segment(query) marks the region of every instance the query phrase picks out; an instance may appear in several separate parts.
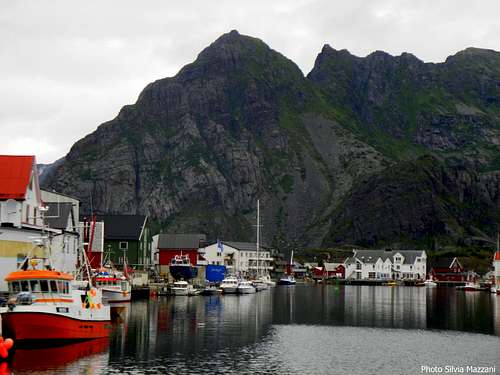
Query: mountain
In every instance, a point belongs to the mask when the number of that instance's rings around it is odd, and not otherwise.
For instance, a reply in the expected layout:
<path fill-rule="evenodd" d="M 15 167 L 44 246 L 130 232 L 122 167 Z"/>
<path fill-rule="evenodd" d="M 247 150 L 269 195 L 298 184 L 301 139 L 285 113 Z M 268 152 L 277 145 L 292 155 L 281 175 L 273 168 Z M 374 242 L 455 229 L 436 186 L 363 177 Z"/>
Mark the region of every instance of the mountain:
<path fill-rule="evenodd" d="M 453 176 L 464 167 L 495 196 L 485 201 L 487 218 L 476 224 L 477 218 L 459 205 L 439 219 L 460 221 L 461 232 L 452 239 L 458 241 L 466 237 L 470 226 L 479 225 L 481 230 L 492 230 L 498 210 L 499 180 L 490 176 L 500 169 L 500 95 L 499 52 L 467 48 L 441 64 L 427 64 L 408 54 L 394 57 L 380 51 L 363 58 L 325 46 L 317 58 L 313 69 L 306 78 L 295 64 L 260 40 L 231 31 L 202 51 L 194 62 L 182 68 L 176 76 L 155 81 L 143 90 L 135 104 L 123 107 L 116 118 L 99 126 L 96 131 L 76 143 L 62 162 L 45 177 L 44 186 L 80 197 L 87 211 L 91 205 L 100 212 L 149 214 L 159 228 L 169 231 L 203 231 L 213 238 L 253 240 L 255 230 L 255 201 L 261 199 L 264 239 L 281 247 L 329 245 L 333 243 L 390 244 L 426 243 L 435 233 L 426 226 L 414 233 L 404 227 L 392 234 L 386 230 L 394 222 L 384 212 L 398 208 L 403 222 L 408 221 L 417 226 L 426 210 L 408 210 L 415 201 L 403 198 L 391 200 L 372 192 L 394 185 L 403 192 L 410 181 L 426 190 L 432 178 L 411 173 L 421 170 L 416 166 L 429 158 L 442 175 Z M 458 198 L 463 191 L 450 185 L 448 190 L 439 189 L 431 183 L 433 199 L 440 200 L 444 195 Z M 348 223 L 357 219 L 355 231 Z"/>

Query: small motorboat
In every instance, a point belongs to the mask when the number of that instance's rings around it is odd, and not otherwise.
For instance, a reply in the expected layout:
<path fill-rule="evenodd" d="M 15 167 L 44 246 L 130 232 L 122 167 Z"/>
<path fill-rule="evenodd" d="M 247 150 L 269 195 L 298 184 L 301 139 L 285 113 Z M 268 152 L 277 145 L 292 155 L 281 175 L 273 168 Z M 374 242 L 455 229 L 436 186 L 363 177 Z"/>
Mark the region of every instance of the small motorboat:
<path fill-rule="evenodd" d="M 258 280 L 267 284 L 269 286 L 267 287 L 272 287 L 276 286 L 276 282 L 272 281 L 269 275 L 260 276 Z"/>
<path fill-rule="evenodd" d="M 206 296 L 218 295 L 218 294 L 222 293 L 222 289 L 219 288 L 215 285 L 207 285 L 201 292 L 200 294 Z"/>
<path fill-rule="evenodd" d="M 254 280 L 253 282 L 252 280 L 252 285 L 253 285 L 257 292 L 264 290 L 266 290 L 269 288 L 267 284 L 264 282 L 260 280 Z"/>
<path fill-rule="evenodd" d="M 391 287 L 396 286 L 398 285 L 396 281 L 394 280 L 391 280 L 387 281 L 386 285 Z"/>
<path fill-rule="evenodd" d="M 240 294 L 252 294 L 256 292 L 256 288 L 254 287 L 250 281 L 240 281 L 237 288 L 237 293 Z"/>
<path fill-rule="evenodd" d="M 424 283 L 425 287 L 430 288 L 432 288 L 437 287 L 437 283 L 431 279 L 428 279 L 424 281 Z"/>
<path fill-rule="evenodd" d="M 418 287 L 425 287 L 425 282 L 421 280 L 419 280 L 415 282 L 415 286 Z"/>
<path fill-rule="evenodd" d="M 222 290 L 224 294 L 236 294 L 237 292 L 238 285 L 239 283 L 237 278 L 233 276 L 229 276 L 222 280 L 220 287 Z"/>
<path fill-rule="evenodd" d="M 293 275 L 287 275 L 279 279 L 278 284 L 279 285 L 295 285 L 296 283 L 296 281 Z"/>
<path fill-rule="evenodd" d="M 494 294 L 500 294 L 500 289 L 495 288 L 497 287 L 492 286 L 490 289 L 490 292 Z"/>
<path fill-rule="evenodd" d="M 171 288 L 171 294 L 175 296 L 188 296 L 193 288 L 187 281 L 182 280 L 174 282 Z"/>

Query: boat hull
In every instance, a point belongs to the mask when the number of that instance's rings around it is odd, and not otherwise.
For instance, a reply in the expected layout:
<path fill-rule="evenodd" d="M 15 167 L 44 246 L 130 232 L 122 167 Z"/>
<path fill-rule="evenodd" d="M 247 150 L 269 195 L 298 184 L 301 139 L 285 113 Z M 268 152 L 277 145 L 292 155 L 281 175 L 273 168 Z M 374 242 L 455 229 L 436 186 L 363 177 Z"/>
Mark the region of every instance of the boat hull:
<path fill-rule="evenodd" d="M 226 294 L 236 294 L 238 290 L 237 286 L 233 286 L 235 287 L 222 287 L 223 293 Z"/>
<path fill-rule="evenodd" d="M 102 292 L 102 298 L 104 303 L 115 303 L 126 302 L 130 302 L 131 298 L 131 293 L 127 291 L 119 291 L 103 289 Z"/>
<path fill-rule="evenodd" d="M 172 295 L 177 296 L 187 296 L 188 294 L 188 289 L 180 288 L 172 288 L 171 291 Z"/>
<path fill-rule="evenodd" d="M 110 321 L 102 320 L 82 320 L 68 317 L 57 314 L 34 312 L 8 312 L 1 315 L 4 329 L 16 340 L 82 340 L 108 337 L 111 329 Z"/>
<path fill-rule="evenodd" d="M 278 281 L 278 285 L 286 286 L 295 285 L 296 283 L 296 281 L 292 281 L 287 279 L 281 279 Z"/>
<path fill-rule="evenodd" d="M 198 276 L 198 269 L 195 267 L 188 265 L 170 265 L 169 269 L 170 273 L 175 280 L 190 280 Z"/>

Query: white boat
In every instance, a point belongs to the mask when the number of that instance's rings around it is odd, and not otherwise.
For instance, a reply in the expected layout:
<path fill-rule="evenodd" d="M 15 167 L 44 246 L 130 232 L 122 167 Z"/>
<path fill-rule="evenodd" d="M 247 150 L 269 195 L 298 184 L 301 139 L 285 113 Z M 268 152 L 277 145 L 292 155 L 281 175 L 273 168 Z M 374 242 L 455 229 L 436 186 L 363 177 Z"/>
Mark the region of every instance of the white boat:
<path fill-rule="evenodd" d="M 191 285 L 186 281 L 181 280 L 173 283 L 173 285 L 171 288 L 171 294 L 175 296 L 188 296 L 193 289 L 192 285 Z"/>
<path fill-rule="evenodd" d="M 236 294 L 237 292 L 238 285 L 239 283 L 237 278 L 233 276 L 229 276 L 222 280 L 220 287 L 222 290 L 224 294 Z"/>
<path fill-rule="evenodd" d="M 276 286 L 276 282 L 272 281 L 269 275 L 265 275 L 258 278 L 259 281 L 263 282 L 269 286 L 267 287 L 272 287 Z"/>
<path fill-rule="evenodd" d="M 252 280 L 252 285 L 253 285 L 257 292 L 264 290 L 266 290 L 269 288 L 267 284 L 264 282 L 260 280 L 254 280 L 253 282 Z"/>
<path fill-rule="evenodd" d="M 117 271 L 116 272 L 100 271 L 96 276 L 94 281 L 97 288 L 102 289 L 103 301 L 105 303 L 109 303 L 130 302 L 131 298 L 131 284 L 129 280 L 121 273 Z"/>
<path fill-rule="evenodd" d="M 425 287 L 430 288 L 432 288 L 437 287 L 437 283 L 430 279 L 428 279 L 424 281 L 424 283 Z"/>
<path fill-rule="evenodd" d="M 250 281 L 242 281 L 240 282 L 239 283 L 237 289 L 238 294 L 251 294 L 256 292 L 256 288 L 254 287 Z"/>
<path fill-rule="evenodd" d="M 490 290 L 490 292 L 496 294 L 500 294 L 500 289 L 498 289 L 495 287 L 491 287 Z"/>

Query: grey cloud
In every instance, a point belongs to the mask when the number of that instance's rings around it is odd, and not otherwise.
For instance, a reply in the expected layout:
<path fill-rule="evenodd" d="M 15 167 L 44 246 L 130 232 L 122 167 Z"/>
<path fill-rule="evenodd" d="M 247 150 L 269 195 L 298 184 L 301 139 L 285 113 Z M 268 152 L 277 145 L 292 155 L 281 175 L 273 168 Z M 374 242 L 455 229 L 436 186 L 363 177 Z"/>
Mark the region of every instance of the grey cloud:
<path fill-rule="evenodd" d="M 170 1 L 157 0 L 140 3 L 128 0 L 74 2 L 65 0 L 3 2 L 0 11 L 0 131 L 8 140 L 2 143 L 0 153 L 36 153 L 39 162 L 50 162 L 64 155 L 75 141 L 92 131 L 101 123 L 112 119 L 123 105 L 134 102 L 144 86 L 153 80 L 174 75 L 184 65 L 193 61 L 199 52 L 222 34 L 232 29 L 260 38 L 281 53 L 296 62 L 305 74 L 309 72 L 323 44 L 328 43 L 338 49 L 345 48 L 358 55 L 363 56 L 377 49 L 397 54 L 407 51 L 426 61 L 442 61 L 449 55 L 469 46 L 500 49 L 500 23 L 496 20 L 500 10 L 499 1 L 432 0 L 359 0 L 343 1 L 321 0 L 266 0 Z"/>

